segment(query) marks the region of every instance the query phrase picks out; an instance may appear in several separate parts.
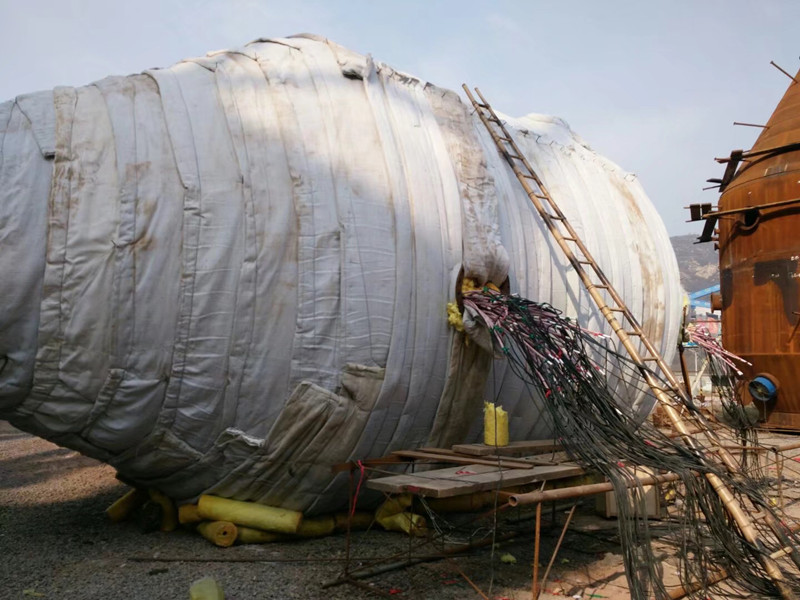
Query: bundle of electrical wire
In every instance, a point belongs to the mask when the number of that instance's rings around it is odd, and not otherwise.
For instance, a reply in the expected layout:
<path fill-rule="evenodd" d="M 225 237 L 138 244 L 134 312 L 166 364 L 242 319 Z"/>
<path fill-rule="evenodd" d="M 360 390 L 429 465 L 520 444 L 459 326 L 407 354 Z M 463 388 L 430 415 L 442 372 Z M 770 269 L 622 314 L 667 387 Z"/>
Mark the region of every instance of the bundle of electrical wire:
<path fill-rule="evenodd" d="M 743 375 L 737 364 L 751 365 L 752 364 L 737 355 L 727 351 L 711 333 L 707 327 L 700 325 L 692 327 L 687 327 L 686 332 L 688 339 L 706 352 L 709 357 L 713 357 L 717 362 L 725 364 L 733 370 L 739 376 Z"/>
<path fill-rule="evenodd" d="M 752 365 L 747 360 L 725 349 L 717 338 L 712 334 L 708 328 L 700 324 L 691 324 L 685 328 L 684 339 L 693 344 L 705 355 L 712 386 L 715 393 L 720 399 L 723 417 L 728 425 L 735 429 L 742 444 L 753 446 L 758 445 L 758 437 L 757 432 L 753 426 L 756 420 L 743 405 L 741 401 L 742 395 L 738 388 L 743 382 L 743 374 L 739 366 L 746 365 Z"/>
<path fill-rule="evenodd" d="M 733 492 L 735 501 L 772 516 L 772 525 L 782 522 L 759 483 L 741 472 L 731 473 L 713 458 L 713 452 L 698 438 L 689 443 L 671 437 L 646 421 L 642 423 L 616 394 L 627 388 L 631 393 L 647 393 L 639 368 L 631 359 L 614 351 L 602 337 L 588 331 L 547 304 L 540 304 L 515 296 L 507 296 L 485 288 L 463 294 L 464 309 L 471 321 L 483 324 L 491 336 L 495 353 L 504 355 L 517 375 L 531 387 L 531 393 L 543 398 L 556 435 L 571 458 L 587 468 L 601 472 L 613 485 L 618 507 L 618 527 L 631 597 L 635 599 L 670 598 L 662 576 L 663 556 L 656 556 L 652 542 L 644 491 L 635 474 L 669 472 L 679 475 L 682 486 L 682 509 L 674 524 L 681 581 L 686 589 L 699 587 L 690 597 L 707 598 L 710 586 L 723 570 L 729 576 L 725 584 L 729 597 L 778 597 L 782 591 L 765 570 L 760 556 L 789 546 L 795 562 L 798 553 L 793 534 L 784 525 L 776 530 L 756 521 L 759 544 L 749 543 L 731 517 L 726 503 L 714 489 L 706 475 L 715 474 Z M 698 423 L 706 422 L 690 399 L 677 396 L 686 416 Z M 795 567 L 783 568 L 785 585 L 800 592 L 800 584 Z M 621 387 L 614 377 L 634 382 L 629 388 Z"/>

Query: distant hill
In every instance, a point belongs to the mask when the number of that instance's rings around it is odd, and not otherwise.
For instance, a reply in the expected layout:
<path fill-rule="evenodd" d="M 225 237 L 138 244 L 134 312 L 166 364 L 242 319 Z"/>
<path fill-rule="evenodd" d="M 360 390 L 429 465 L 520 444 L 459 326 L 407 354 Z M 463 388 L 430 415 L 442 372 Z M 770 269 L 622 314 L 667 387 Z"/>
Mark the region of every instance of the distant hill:
<path fill-rule="evenodd" d="M 695 244 L 699 233 L 698 229 L 698 233 L 671 237 L 670 239 L 677 258 L 680 274 L 681 283 L 687 292 L 695 292 L 719 283 L 718 264 L 718 253 L 714 249 L 713 242 Z"/>

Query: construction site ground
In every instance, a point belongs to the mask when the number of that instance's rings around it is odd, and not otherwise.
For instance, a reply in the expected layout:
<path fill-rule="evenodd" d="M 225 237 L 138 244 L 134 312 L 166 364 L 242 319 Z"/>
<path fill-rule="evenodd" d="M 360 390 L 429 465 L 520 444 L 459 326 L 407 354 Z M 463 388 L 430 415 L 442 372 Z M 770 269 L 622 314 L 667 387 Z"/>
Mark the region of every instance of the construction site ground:
<path fill-rule="evenodd" d="M 160 599 L 188 598 L 191 582 L 212 575 L 223 587 L 226 599 L 342 599 L 388 597 L 440 600 L 480 598 L 525 600 L 531 598 L 534 528 L 533 509 L 504 511 L 501 532 L 517 531 L 516 537 L 446 558 L 394 569 L 359 582 L 322 588 L 343 574 L 346 552 L 346 535 L 284 543 L 217 548 L 191 530 L 159 531 L 159 516 L 155 507 L 145 507 L 129 522 L 110 524 L 103 511 L 128 488 L 115 479 L 112 468 L 0 423 L 0 598 L 101 599 L 127 598 Z M 628 598 L 615 520 L 596 516 L 593 498 L 582 499 L 557 556 L 540 598 Z M 415 547 L 420 541 L 376 529 L 352 534 L 350 549 L 352 569 L 394 557 L 382 564 L 400 565 L 409 555 L 435 554 L 442 546 Z M 543 506 L 539 577 L 545 569 L 559 537 L 571 501 L 556 507 Z M 800 451 L 789 451 L 783 475 L 783 495 L 790 515 L 800 517 L 800 463 L 792 460 Z M 493 519 L 445 515 L 441 522 L 461 519 L 475 541 L 492 531 Z M 670 545 L 657 541 L 655 550 L 665 556 L 664 575 L 667 585 L 677 585 L 677 570 L 669 558 Z M 762 442 L 777 444 L 800 440 L 796 435 L 761 434 Z M 659 535 L 659 521 L 652 521 L 654 537 Z"/>

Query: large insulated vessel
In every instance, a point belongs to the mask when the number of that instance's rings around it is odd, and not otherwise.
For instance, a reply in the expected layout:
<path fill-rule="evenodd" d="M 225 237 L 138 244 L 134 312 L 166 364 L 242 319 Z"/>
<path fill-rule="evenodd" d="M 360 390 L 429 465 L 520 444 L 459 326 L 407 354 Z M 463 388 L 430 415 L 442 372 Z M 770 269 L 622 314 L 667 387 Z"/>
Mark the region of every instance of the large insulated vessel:
<path fill-rule="evenodd" d="M 743 159 L 733 177 L 725 186 L 719 202 L 719 239 L 723 342 L 726 348 L 753 363 L 746 369 L 747 383 L 742 389 L 745 399 L 755 401 L 770 427 L 800 429 L 800 85 L 792 82 L 752 149 L 743 154 L 733 153 L 733 161 Z"/>
<path fill-rule="evenodd" d="M 611 333 L 539 221 L 522 189 L 473 112 L 457 95 L 312 35 L 262 41 L 128 77 L 111 77 L 90 85 L 25 95 L 0 105 L 0 416 L 21 428 L 113 464 L 125 481 L 159 489 L 181 502 L 205 492 L 318 513 L 346 504 L 346 481 L 332 475 L 330 465 L 421 445 L 444 446 L 474 438 L 484 399 L 500 401 L 510 412 L 512 439 L 546 436 L 550 430 L 539 400 L 500 362 L 448 326 L 446 304 L 454 300 L 461 275 L 555 305 L 594 331 Z M 664 226 L 635 177 L 595 153 L 559 119 L 533 115 L 508 121 L 518 143 L 668 361 L 674 352 L 681 301 L 677 265 Z M 642 418 L 652 407 L 641 395 L 630 400 Z"/>

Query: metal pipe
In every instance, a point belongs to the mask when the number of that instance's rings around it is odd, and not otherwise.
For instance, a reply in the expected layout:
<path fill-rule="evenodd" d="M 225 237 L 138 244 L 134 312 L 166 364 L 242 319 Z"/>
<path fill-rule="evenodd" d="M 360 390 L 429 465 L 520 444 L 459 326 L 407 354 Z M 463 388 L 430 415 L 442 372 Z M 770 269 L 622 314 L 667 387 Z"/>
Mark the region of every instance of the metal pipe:
<path fill-rule="evenodd" d="M 765 125 L 756 124 L 750 123 L 740 122 L 734 121 L 733 124 L 735 126 L 744 126 L 760 128 L 764 129 L 769 128 Z"/>
<path fill-rule="evenodd" d="M 702 216 L 702 219 L 718 218 L 722 216 L 737 214 L 751 210 L 762 210 L 770 208 L 774 208 L 796 204 L 800 203 L 800 198 L 793 198 L 791 199 L 785 200 L 754 206 L 747 206 L 739 208 L 721 211 L 709 212 Z"/>
<path fill-rule="evenodd" d="M 510 506 L 528 505 L 538 503 L 593 495 L 614 490 L 610 482 L 592 484 L 563 488 L 512 495 L 507 499 Z M 630 481 L 625 483 L 627 488 L 638 484 L 651 485 L 679 480 L 679 475 L 672 473 L 661 475 L 653 475 L 642 477 L 637 477 L 636 482 Z"/>
<path fill-rule="evenodd" d="M 770 61 L 770 64 L 791 79 L 794 83 L 798 83 L 797 79 L 782 68 L 775 63 L 774 61 Z"/>

